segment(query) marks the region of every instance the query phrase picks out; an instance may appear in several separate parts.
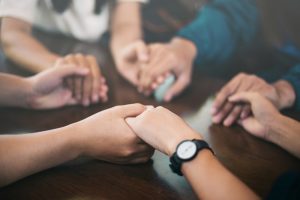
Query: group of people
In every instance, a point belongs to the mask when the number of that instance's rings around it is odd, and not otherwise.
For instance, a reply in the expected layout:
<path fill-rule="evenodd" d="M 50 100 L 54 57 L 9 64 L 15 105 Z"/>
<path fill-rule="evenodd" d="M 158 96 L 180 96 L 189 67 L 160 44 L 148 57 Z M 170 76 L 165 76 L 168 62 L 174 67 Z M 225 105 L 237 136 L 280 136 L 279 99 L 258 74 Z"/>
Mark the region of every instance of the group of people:
<path fill-rule="evenodd" d="M 300 110 L 300 25 L 297 19 L 300 2 L 292 0 L 212 0 L 204 3 L 195 19 L 183 28 L 168 43 L 154 43 L 146 44 L 143 39 L 141 12 L 142 5 L 152 0 L 118 0 L 114 1 L 100 0 L 0 0 L 1 34 L 1 44 L 6 57 L 21 67 L 37 74 L 28 78 L 5 74 L 0 74 L 0 105 L 21 107 L 31 109 L 50 109 L 70 105 L 88 105 L 109 101 L 107 94 L 108 86 L 96 59 L 93 55 L 76 54 L 60 55 L 50 51 L 31 34 L 34 27 L 50 32 L 58 32 L 77 39 L 87 41 L 96 41 L 109 29 L 111 33 L 110 48 L 119 73 L 143 94 L 148 96 L 172 74 L 176 77 L 175 83 L 170 87 L 164 97 L 164 101 L 169 102 L 183 91 L 190 84 L 194 66 L 202 68 L 212 64 L 221 66 L 233 58 L 240 51 L 245 50 L 255 43 L 257 37 L 261 37 L 274 49 L 298 62 L 286 69 L 282 69 L 281 77 L 277 77 L 270 83 L 261 77 L 241 72 L 226 84 L 217 94 L 211 109 L 213 123 L 229 126 L 239 124 L 252 135 L 276 144 L 300 159 L 300 123 L 281 114 L 280 110 L 288 108 Z M 83 155 L 117 164 L 130 164 L 146 162 L 150 159 L 155 148 L 170 157 L 172 169 L 177 174 L 184 175 L 192 186 L 199 198 L 204 199 L 260 199 L 255 193 L 218 162 L 207 143 L 179 117 L 165 108 L 133 104 L 114 107 L 96 114 L 79 122 L 57 129 L 36 133 L 0 136 L 0 186 L 4 186 L 24 177 L 77 158 Z M 299 176 L 298 180 L 283 198 L 299 198 Z"/>

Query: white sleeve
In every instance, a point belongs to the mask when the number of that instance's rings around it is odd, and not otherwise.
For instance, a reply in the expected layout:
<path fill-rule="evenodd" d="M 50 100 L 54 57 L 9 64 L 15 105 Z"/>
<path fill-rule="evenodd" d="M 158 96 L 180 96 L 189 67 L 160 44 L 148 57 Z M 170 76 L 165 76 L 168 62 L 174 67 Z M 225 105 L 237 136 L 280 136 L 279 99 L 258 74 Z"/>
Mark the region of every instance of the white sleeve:
<path fill-rule="evenodd" d="M 12 17 L 17 18 L 30 23 L 33 23 L 34 20 L 35 10 L 37 8 L 38 0 L 0 0 L 0 18 L 5 17 Z"/>

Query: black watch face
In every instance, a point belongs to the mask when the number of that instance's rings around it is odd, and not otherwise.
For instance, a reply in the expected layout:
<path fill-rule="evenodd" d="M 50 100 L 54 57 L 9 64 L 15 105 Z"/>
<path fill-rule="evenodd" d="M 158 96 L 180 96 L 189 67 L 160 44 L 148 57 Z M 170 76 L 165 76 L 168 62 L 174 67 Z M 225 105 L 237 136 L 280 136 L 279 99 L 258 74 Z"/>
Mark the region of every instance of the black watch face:
<path fill-rule="evenodd" d="M 178 147 L 176 153 L 177 151 L 177 155 L 180 159 L 185 160 L 191 159 L 195 154 L 197 150 L 197 147 L 195 143 L 191 141 L 185 141 L 181 143 Z"/>

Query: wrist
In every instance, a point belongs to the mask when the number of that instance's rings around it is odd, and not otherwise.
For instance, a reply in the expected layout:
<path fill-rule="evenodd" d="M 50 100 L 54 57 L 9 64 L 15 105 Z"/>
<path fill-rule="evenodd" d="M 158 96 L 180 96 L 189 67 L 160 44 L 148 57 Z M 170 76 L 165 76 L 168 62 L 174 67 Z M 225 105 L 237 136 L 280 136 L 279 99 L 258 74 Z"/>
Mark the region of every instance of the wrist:
<path fill-rule="evenodd" d="M 33 83 L 32 83 L 33 81 L 31 77 L 29 78 L 22 78 L 23 80 L 22 97 L 23 101 L 22 102 L 24 103 L 21 107 L 30 109 L 34 107 L 33 106 L 34 96 L 35 96 L 33 90 Z"/>
<path fill-rule="evenodd" d="M 293 106 L 295 102 L 296 96 L 295 92 L 291 84 L 288 82 L 284 80 L 280 80 L 276 82 L 273 85 L 277 93 L 279 98 L 278 103 L 279 109 L 281 109 L 288 108 Z"/>
<path fill-rule="evenodd" d="M 67 146 L 69 147 L 70 151 L 74 156 L 74 158 L 80 157 L 80 156 L 84 155 L 84 146 L 83 144 L 85 140 L 82 137 L 81 131 L 80 130 L 80 125 L 79 127 L 78 123 L 74 123 L 72 124 L 71 124 L 62 128 L 64 133 L 64 135 L 67 141 Z"/>
<path fill-rule="evenodd" d="M 186 140 L 190 140 L 197 139 L 201 140 L 202 138 L 200 134 L 192 130 L 188 130 L 184 132 L 179 133 L 181 134 L 179 135 L 178 133 L 178 136 L 173 138 L 172 140 L 169 140 L 169 144 L 168 142 L 166 149 L 166 153 L 169 157 L 173 155 L 175 152 L 178 145 L 179 144 L 183 141 Z"/>
<path fill-rule="evenodd" d="M 272 120 L 268 120 L 265 124 L 266 132 L 265 137 L 264 139 L 270 142 L 274 143 L 275 138 L 277 138 L 278 134 L 278 130 L 282 128 L 279 128 L 283 126 L 284 119 L 285 117 L 281 114 L 279 112 L 277 113 L 272 115 Z"/>

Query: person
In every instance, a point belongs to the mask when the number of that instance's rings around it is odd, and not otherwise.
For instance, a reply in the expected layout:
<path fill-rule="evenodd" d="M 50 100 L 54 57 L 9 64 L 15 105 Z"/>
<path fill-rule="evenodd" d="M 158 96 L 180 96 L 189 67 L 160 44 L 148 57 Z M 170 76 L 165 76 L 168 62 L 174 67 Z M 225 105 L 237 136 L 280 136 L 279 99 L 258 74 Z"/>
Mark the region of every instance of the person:
<path fill-rule="evenodd" d="M 25 177 L 75 159 L 82 157 L 82 156 L 118 164 L 134 164 L 147 162 L 151 157 L 154 149 L 138 138 L 124 120 L 128 117 L 134 117 L 142 113 L 147 107 L 140 104 L 130 104 L 132 105 L 117 106 L 98 113 L 78 122 L 68 125 L 64 127 L 40 132 L 14 135 L 1 133 L 0 138 L 0 187 L 7 185 Z M 64 80 L 71 76 L 83 77 L 88 75 L 89 71 L 85 68 L 79 68 L 65 64 L 57 63 L 55 66 L 29 78 L 22 78 L 17 76 L 5 74 L 0 74 L 0 106 L 6 106 L 19 107 L 27 109 L 50 109 L 57 108 L 68 105 L 81 104 L 72 95 L 71 89 L 64 85 Z"/>
<path fill-rule="evenodd" d="M 73 96 L 85 106 L 95 103 L 107 101 L 107 86 L 96 59 L 93 55 L 84 55 L 80 53 L 70 53 L 66 55 L 59 55 L 49 50 L 34 37 L 31 32 L 33 27 L 49 32 L 61 33 L 83 41 L 97 41 L 109 27 L 109 16 L 112 15 L 112 41 L 118 49 L 122 47 L 121 46 L 132 42 L 142 34 L 139 13 L 140 3 L 147 2 L 144 0 L 119 0 L 113 4 L 113 8 L 110 9 L 109 1 L 105 0 L 92 0 L 83 2 L 79 0 L 28 0 L 20 2 L 15 0 L 4 0 L 0 2 L 0 16 L 2 19 L 2 35 L 1 39 L 5 55 L 14 62 L 25 69 L 35 73 L 45 70 L 54 66 L 57 60 L 63 58 L 66 63 L 74 65 L 78 67 L 85 67 L 90 69 L 90 74 L 83 79 L 77 78 L 69 78 L 67 82 L 73 92 Z M 114 12 L 110 13 L 111 9 Z"/>
<path fill-rule="evenodd" d="M 299 3 L 291 0 L 287 1 L 278 0 L 274 1 L 228 0 L 215 0 L 207 2 L 200 10 L 197 17 L 189 24 L 181 29 L 175 37 L 169 43 L 153 43 L 141 48 L 141 44 L 131 50 L 131 54 L 136 55 L 146 52 L 148 56 L 146 59 L 140 59 L 140 66 L 138 74 L 137 86 L 145 95 L 153 92 L 164 79 L 168 73 L 173 73 L 176 77 L 176 81 L 164 96 L 164 100 L 168 102 L 183 91 L 190 83 L 193 70 L 193 63 L 202 67 L 214 65 L 220 66 L 228 63 L 239 51 L 247 52 L 254 42 L 261 43 L 260 40 L 255 40 L 262 34 L 263 40 L 268 42 L 271 46 L 282 54 L 287 55 L 298 61 L 289 70 L 284 69 L 281 77 L 277 79 L 272 83 L 263 82 L 262 79 L 250 77 L 244 81 L 245 85 L 250 85 L 258 79 L 261 86 L 268 89 L 260 90 L 254 88 L 250 90 L 258 92 L 268 97 L 276 104 L 279 109 L 289 108 L 293 106 L 298 110 L 300 105 L 299 92 L 299 70 L 300 72 L 299 64 L 300 52 L 298 47 L 299 23 L 293 19 L 300 13 L 295 8 Z M 215 105 L 212 112 L 216 117 L 214 121 L 217 123 L 223 122 L 228 126 L 237 120 L 236 116 L 240 116 L 243 111 L 239 106 L 226 106 L 227 98 L 238 86 L 230 87 L 227 94 L 222 92 L 217 96 L 223 96 L 223 99 L 217 98 Z M 274 95 L 274 91 L 280 93 L 280 100 L 278 99 L 279 95 Z M 235 82 L 246 76 L 240 76 Z M 277 19 L 282 22 L 277 24 Z M 286 30 L 283 34 L 281 30 Z M 221 113 L 222 116 L 216 116 Z"/>
<path fill-rule="evenodd" d="M 126 119 L 127 122 L 137 135 L 144 141 L 148 143 L 158 150 L 170 157 L 171 168 L 174 172 L 185 176 L 199 198 L 200 199 L 248 199 L 261 199 L 255 193 L 236 177 L 225 168 L 216 158 L 207 144 L 203 139 L 201 135 L 188 126 L 182 119 L 170 111 L 162 107 L 149 108 L 140 115 L 136 117 Z M 300 127 L 300 123 L 294 120 L 280 114 L 279 112 L 270 101 L 259 93 L 251 92 L 241 92 L 230 97 L 229 102 L 249 103 L 253 114 L 244 119 L 239 120 L 239 124 L 247 130 L 251 134 L 255 136 L 274 143 L 280 146 L 292 154 L 300 158 L 300 137 L 299 133 Z M 279 187 L 275 186 L 277 190 L 271 191 L 277 195 L 270 194 L 270 199 L 299 199 L 300 175 L 294 175 L 292 181 L 282 183 L 278 183 Z"/>

